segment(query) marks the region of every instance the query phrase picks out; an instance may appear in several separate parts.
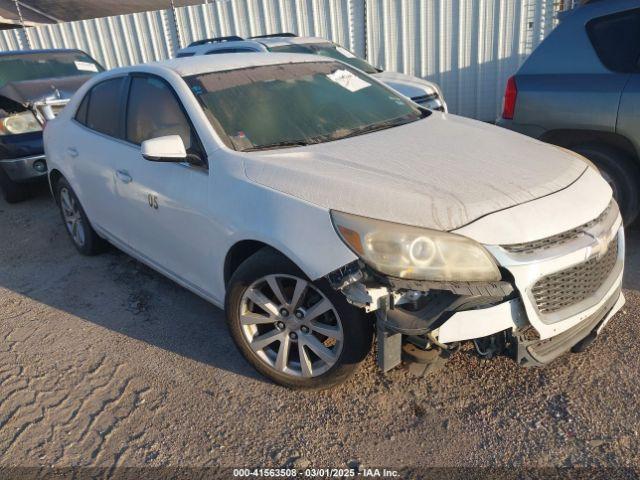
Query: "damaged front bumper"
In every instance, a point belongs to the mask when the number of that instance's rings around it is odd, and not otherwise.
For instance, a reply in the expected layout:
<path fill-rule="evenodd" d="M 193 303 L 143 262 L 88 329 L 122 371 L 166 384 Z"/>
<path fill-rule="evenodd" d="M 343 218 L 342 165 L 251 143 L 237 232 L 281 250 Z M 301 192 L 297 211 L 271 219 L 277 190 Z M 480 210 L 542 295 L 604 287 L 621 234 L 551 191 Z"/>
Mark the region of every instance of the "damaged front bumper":
<path fill-rule="evenodd" d="M 479 351 L 479 341 L 501 336 L 504 348 L 520 365 L 531 366 L 549 363 L 577 345 L 592 340 L 622 307 L 625 301 L 621 289 L 624 266 L 625 242 L 621 220 L 616 209 L 608 217 L 604 214 L 596 234 L 592 231 L 578 232 L 575 238 L 537 250 L 525 251 L 497 246 L 485 246 L 497 260 L 503 273 L 503 282 L 448 283 L 417 281 L 390 278 L 373 273 L 361 262 L 356 262 L 328 276 L 332 286 L 341 291 L 351 303 L 375 314 L 378 334 L 378 363 L 385 372 L 400 363 L 402 342 L 419 340 L 424 347 L 446 349 L 463 341 L 474 340 Z"/>

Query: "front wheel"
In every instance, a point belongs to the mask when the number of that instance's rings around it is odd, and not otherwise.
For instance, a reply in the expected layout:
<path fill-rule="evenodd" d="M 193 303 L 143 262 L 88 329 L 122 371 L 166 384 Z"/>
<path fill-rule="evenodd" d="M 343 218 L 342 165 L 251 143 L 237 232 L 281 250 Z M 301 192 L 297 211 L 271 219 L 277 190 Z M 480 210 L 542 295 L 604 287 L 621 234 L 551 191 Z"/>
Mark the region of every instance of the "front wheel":
<path fill-rule="evenodd" d="M 348 304 L 342 295 L 323 282 L 312 282 L 290 261 L 273 250 L 266 247 L 244 262 L 233 275 L 229 283 L 225 305 L 229 330 L 235 342 L 247 360 L 261 373 L 279 384 L 292 388 L 318 389 L 331 387 L 346 380 L 370 351 L 373 333 L 372 322 L 363 312 Z"/>

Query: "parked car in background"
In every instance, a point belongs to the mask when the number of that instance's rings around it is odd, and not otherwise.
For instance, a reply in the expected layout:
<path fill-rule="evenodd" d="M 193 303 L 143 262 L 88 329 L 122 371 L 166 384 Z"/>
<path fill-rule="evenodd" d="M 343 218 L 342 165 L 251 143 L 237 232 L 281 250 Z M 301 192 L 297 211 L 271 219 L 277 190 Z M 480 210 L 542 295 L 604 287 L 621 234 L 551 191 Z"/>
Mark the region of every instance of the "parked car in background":
<path fill-rule="evenodd" d="M 299 37 L 291 33 L 280 33 L 268 35 L 256 36 L 246 39 L 236 36 L 213 38 L 196 41 L 177 53 L 178 58 L 196 55 L 204 55 L 228 53 L 255 52 L 268 52 L 322 55 L 342 61 L 371 75 L 420 105 L 435 110 L 446 112 L 447 108 L 443 93 L 437 84 L 417 77 L 395 72 L 386 72 L 375 67 L 338 44 L 319 37 Z"/>
<path fill-rule="evenodd" d="M 637 0 L 610 0 L 590 3 L 565 14 L 556 29 L 541 43 L 507 84 L 502 115 L 498 120 L 499 125 L 547 142 L 570 149 L 590 159 L 598 168 L 613 189 L 627 225 L 637 218 L 640 208 L 640 9 Z"/>
<path fill-rule="evenodd" d="M 55 50 L 10 51 L 0 53 L 0 189 L 6 201 L 11 203 L 19 201 L 28 196 L 31 182 L 46 178 L 47 167 L 43 149 L 42 132 L 44 123 L 55 116 L 66 104 L 77 89 L 93 75 L 104 70 L 101 65 L 85 53 L 78 50 Z"/>
<path fill-rule="evenodd" d="M 473 341 L 481 356 L 509 352 L 521 366 L 549 363 L 572 347 L 583 349 L 625 303 L 621 288 L 624 260 L 624 233 L 618 207 L 606 182 L 583 157 L 487 124 L 422 108 L 357 69 L 323 56 L 275 54 L 209 55 L 124 68 L 102 73 L 83 86 L 59 116 L 44 131 L 50 183 L 70 237 L 80 254 L 97 254 L 104 239 L 225 310 L 231 335 L 248 361 L 267 377 L 290 387 L 319 388 L 341 383 L 369 353 L 376 324 L 380 365 L 385 371 L 400 363 L 403 340 L 427 356 L 452 351 L 463 341 Z"/>

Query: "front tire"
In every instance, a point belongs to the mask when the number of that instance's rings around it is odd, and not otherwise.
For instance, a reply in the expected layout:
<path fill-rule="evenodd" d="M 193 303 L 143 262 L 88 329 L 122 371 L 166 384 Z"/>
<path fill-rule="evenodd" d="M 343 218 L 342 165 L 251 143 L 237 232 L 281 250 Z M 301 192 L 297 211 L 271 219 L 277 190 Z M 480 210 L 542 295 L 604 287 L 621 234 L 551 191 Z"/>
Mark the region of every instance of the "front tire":
<path fill-rule="evenodd" d="M 362 311 L 350 305 L 342 295 L 331 288 L 326 281 L 311 282 L 298 267 L 279 253 L 269 248 L 264 248 L 241 264 L 229 281 L 225 305 L 228 325 L 232 338 L 248 362 L 262 374 L 277 383 L 290 388 L 309 389 L 327 388 L 344 382 L 357 368 L 370 351 L 373 334 L 372 322 Z"/>
<path fill-rule="evenodd" d="M 95 231 L 91 225 L 78 198 L 66 179 L 62 178 L 55 184 L 55 197 L 59 207 L 62 218 L 69 236 L 77 250 L 82 254 L 86 256 L 91 256 L 96 255 L 104 251 L 106 243 Z"/>

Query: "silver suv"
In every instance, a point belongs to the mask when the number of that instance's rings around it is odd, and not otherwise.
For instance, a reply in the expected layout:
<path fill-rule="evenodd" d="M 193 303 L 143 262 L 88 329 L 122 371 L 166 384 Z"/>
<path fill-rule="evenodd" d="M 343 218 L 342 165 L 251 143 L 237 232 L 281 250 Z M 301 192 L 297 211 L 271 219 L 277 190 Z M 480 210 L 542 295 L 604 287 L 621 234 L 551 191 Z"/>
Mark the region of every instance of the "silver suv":
<path fill-rule="evenodd" d="M 196 55 L 203 55 L 250 52 L 268 52 L 309 54 L 326 56 L 346 63 L 371 75 L 411 100 L 429 109 L 447 112 L 447 106 L 440 88 L 437 84 L 417 77 L 395 72 L 386 72 L 373 66 L 340 45 L 319 37 L 299 37 L 291 33 L 278 33 L 268 35 L 256 36 L 246 39 L 236 36 L 221 37 L 199 40 L 191 44 L 177 53 L 178 58 Z"/>
<path fill-rule="evenodd" d="M 583 155 L 595 163 L 612 188 L 628 225 L 636 218 L 640 209 L 640 94 L 640 5 L 638 0 L 592 1 L 565 14 L 558 26 L 531 55 L 507 85 L 502 116 L 497 120 L 499 125 L 550 143 L 570 149 Z"/>

